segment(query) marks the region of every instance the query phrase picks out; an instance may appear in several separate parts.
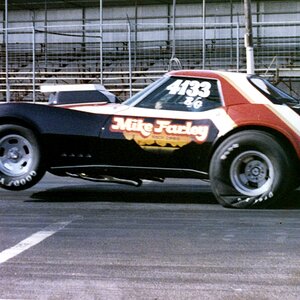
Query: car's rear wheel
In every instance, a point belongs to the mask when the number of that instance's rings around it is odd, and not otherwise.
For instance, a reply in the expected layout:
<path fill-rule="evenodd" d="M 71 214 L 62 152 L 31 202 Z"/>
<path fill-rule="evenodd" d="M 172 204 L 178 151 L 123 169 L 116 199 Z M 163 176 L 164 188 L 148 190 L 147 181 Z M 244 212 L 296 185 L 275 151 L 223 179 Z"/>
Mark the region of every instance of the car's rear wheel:
<path fill-rule="evenodd" d="M 10 190 L 21 190 L 29 188 L 39 181 L 45 173 L 45 169 L 43 168 L 40 147 L 36 137 L 35 136 L 32 131 L 24 127 L 16 125 L 0 125 L 0 187 Z"/>
<path fill-rule="evenodd" d="M 273 135 L 257 130 L 250 130 L 237 133 L 225 140 L 216 150 L 212 158 L 210 166 L 210 176 L 212 191 L 219 202 L 226 207 L 244 208 L 257 207 L 265 207 L 281 200 L 288 192 L 292 180 L 289 179 L 292 173 L 292 166 L 287 153 Z"/>

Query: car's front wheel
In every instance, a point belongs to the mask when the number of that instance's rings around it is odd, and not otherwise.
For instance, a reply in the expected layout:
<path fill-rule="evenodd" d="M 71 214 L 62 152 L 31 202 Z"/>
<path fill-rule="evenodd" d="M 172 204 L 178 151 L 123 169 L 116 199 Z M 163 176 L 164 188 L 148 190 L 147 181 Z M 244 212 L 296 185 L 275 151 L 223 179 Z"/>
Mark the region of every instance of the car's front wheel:
<path fill-rule="evenodd" d="M 16 125 L 0 125 L 0 187 L 10 190 L 22 190 L 31 187 L 41 179 L 45 172 L 45 171 L 42 165 L 42 158 L 39 144 L 33 132 L 27 128 Z"/>
<path fill-rule="evenodd" d="M 216 150 L 212 158 L 210 166 L 210 177 L 212 190 L 219 203 L 226 207 L 244 208 L 257 207 L 265 207 L 280 200 L 287 194 L 292 180 L 289 179 L 292 169 L 288 154 L 274 136 L 265 132 L 254 130 L 250 130 L 237 133 L 225 140 Z"/>

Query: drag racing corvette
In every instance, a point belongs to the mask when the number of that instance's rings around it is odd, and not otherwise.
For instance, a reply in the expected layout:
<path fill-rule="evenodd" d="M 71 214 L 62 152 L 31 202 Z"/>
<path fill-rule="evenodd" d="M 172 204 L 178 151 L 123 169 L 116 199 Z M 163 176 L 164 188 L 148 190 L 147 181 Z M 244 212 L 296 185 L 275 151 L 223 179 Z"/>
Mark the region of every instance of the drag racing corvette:
<path fill-rule="evenodd" d="M 0 105 L 0 187 L 10 190 L 21 190 L 31 187 L 39 181 L 47 171 L 58 176 L 68 176 L 102 182 L 112 182 L 140 186 L 145 179 L 161 182 L 166 178 L 190 178 L 210 181 L 212 191 L 219 203 L 226 207 L 244 208 L 257 207 L 264 207 L 284 199 L 288 192 L 300 186 L 300 102 L 272 85 L 265 78 L 240 73 L 194 70 L 171 71 L 123 103 L 74 103 L 58 106 L 24 103 L 4 103 Z"/>

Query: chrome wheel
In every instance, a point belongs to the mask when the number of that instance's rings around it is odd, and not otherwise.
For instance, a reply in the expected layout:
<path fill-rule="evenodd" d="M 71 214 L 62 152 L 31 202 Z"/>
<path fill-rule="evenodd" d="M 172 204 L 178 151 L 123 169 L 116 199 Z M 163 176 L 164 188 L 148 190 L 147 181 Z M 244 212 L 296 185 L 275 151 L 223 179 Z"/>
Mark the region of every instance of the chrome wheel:
<path fill-rule="evenodd" d="M 268 191 L 271 187 L 274 180 L 274 167 L 272 163 L 268 157 L 262 153 L 257 151 L 247 151 L 239 154 L 233 161 L 230 168 L 230 179 L 234 188 L 238 191 L 244 195 L 251 196 L 257 196 L 262 194 Z"/>
<path fill-rule="evenodd" d="M 23 190 L 31 187 L 39 181 L 45 173 L 46 170 L 42 160 L 42 155 L 39 141 L 33 131 L 25 127 L 13 124 L 0 125 L 0 187 L 9 190 Z"/>
<path fill-rule="evenodd" d="M 27 173 L 30 169 L 32 165 L 33 161 L 33 149 L 30 143 L 27 139 L 22 136 L 16 134 L 12 134 L 3 137 L 0 141 L 0 172 L 8 176 L 21 176 Z"/>

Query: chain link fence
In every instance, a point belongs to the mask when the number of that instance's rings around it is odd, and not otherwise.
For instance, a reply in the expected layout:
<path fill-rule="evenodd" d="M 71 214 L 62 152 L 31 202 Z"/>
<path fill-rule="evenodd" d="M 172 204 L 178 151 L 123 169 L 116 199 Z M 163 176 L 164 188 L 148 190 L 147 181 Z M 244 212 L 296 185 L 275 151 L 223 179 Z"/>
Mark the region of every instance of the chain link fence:
<path fill-rule="evenodd" d="M 40 92 L 40 86 L 47 84 L 91 83 L 102 83 L 109 90 L 124 99 L 143 88 L 166 72 L 171 69 L 219 69 L 237 71 L 245 71 L 246 63 L 244 44 L 244 28 L 237 23 L 194 24 L 161 24 L 157 23 L 149 24 L 137 24 L 129 22 L 120 24 L 96 24 L 60 26 L 36 26 L 17 28 L 11 28 L 7 29 L 8 45 L 5 44 L 5 30 L 0 30 L 0 101 L 23 101 L 46 101 L 45 95 Z M 297 85 L 294 89 L 289 82 L 300 81 L 300 60 L 299 56 L 300 34 L 300 22 L 286 22 L 282 23 L 253 23 L 256 71 L 261 74 L 272 77 L 273 81 L 288 83 L 292 92 L 297 93 Z"/>

